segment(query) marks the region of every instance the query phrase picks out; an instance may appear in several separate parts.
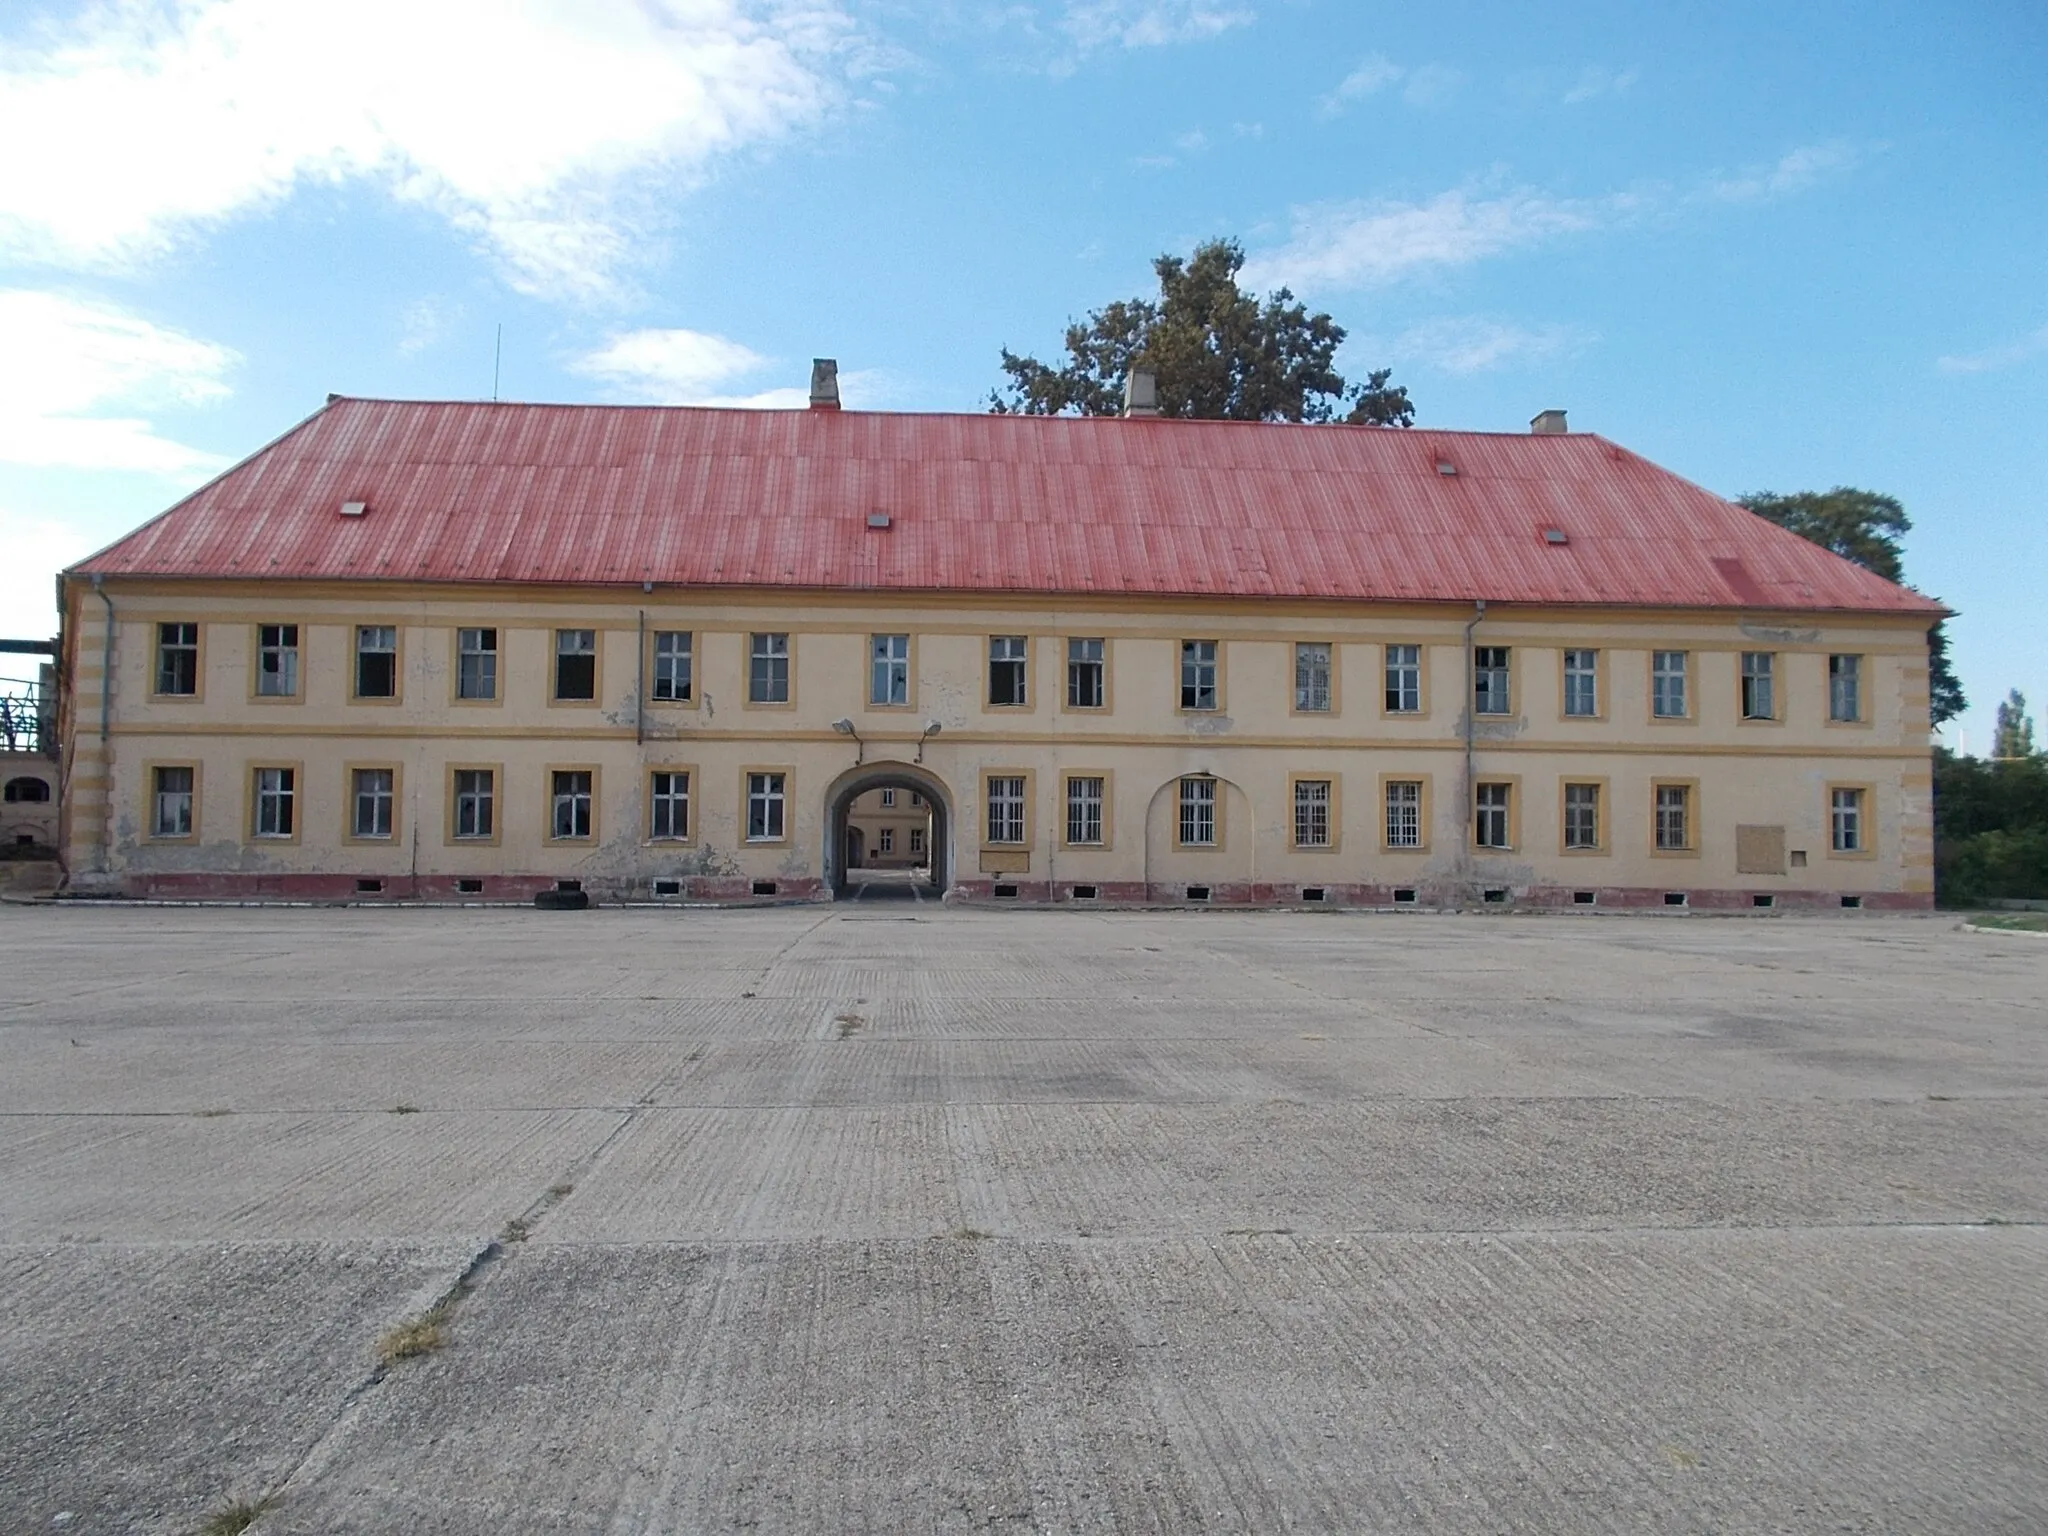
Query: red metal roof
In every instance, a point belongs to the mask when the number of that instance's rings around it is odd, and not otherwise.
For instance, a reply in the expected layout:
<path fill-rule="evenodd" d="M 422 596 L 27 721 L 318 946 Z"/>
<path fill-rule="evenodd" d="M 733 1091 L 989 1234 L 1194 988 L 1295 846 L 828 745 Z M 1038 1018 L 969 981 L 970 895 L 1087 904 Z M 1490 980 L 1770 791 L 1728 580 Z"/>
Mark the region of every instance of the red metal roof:
<path fill-rule="evenodd" d="M 339 400 L 73 572 L 204 578 L 330 579 L 1152 594 L 1937 613 L 1943 610 L 1592 434 L 1554 436 L 1158 420 Z M 349 501 L 368 504 L 362 517 L 340 515 Z"/>

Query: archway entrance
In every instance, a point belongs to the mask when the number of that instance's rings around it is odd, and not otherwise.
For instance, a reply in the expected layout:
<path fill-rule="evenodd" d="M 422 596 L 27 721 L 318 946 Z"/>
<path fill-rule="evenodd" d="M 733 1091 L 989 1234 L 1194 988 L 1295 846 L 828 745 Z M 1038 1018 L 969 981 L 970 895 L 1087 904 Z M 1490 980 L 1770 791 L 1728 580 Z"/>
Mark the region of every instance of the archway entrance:
<path fill-rule="evenodd" d="M 920 765 L 884 760 L 861 765 L 840 776 L 826 790 L 824 869 L 836 899 L 930 896 L 943 894 L 950 884 L 954 814 L 951 795 L 943 781 Z"/>

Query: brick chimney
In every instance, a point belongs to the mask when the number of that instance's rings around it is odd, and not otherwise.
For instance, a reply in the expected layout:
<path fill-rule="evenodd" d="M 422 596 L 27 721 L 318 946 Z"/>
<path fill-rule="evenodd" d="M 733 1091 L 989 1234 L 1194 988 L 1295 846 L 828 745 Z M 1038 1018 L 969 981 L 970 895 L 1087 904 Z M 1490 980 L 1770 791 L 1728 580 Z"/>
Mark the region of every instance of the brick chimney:
<path fill-rule="evenodd" d="M 1533 435 L 1567 435 L 1566 411 L 1562 409 L 1546 409 L 1531 419 L 1530 430 Z"/>
<path fill-rule="evenodd" d="M 813 410 L 827 410 L 836 411 L 841 409 L 836 359 L 814 359 L 809 396 L 809 408 Z"/>

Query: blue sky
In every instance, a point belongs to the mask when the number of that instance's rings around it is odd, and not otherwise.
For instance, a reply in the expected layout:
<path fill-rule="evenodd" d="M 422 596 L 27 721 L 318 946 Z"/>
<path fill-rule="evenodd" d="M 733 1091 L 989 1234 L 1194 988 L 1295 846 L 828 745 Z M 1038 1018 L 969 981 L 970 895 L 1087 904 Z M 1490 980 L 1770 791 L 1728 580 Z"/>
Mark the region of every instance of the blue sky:
<path fill-rule="evenodd" d="M 1913 517 L 1908 576 L 1954 606 L 1968 745 L 1983 749 L 1993 703 L 2014 685 L 2048 706 L 2048 529 L 2048 8 L 2033 0 L 1970 4 L 1402 5 L 1323 0 L 382 0 L 134 0 L 106 7 L 12 1 L 0 22 L 0 632 L 48 633 L 53 570 L 131 526 L 340 393 L 485 397 L 500 324 L 507 399 L 791 402 L 815 354 L 838 357 L 852 406 L 977 410 L 998 381 L 1000 347 L 1052 355 L 1066 318 L 1150 287 L 1149 259 L 1219 234 L 1241 239 L 1260 287 L 1284 283 L 1349 328 L 1345 368 L 1394 367 L 1428 426 L 1513 430 L 1548 406 L 1723 494 L 1858 484 L 1900 496 Z"/>

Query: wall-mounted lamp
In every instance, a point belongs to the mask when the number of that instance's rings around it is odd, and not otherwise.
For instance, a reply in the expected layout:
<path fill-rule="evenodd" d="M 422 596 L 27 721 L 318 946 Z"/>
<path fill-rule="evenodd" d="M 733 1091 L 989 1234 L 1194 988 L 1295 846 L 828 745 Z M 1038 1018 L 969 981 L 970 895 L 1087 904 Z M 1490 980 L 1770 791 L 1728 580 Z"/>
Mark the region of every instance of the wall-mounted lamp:
<path fill-rule="evenodd" d="M 931 736 L 939 733 L 943 728 L 942 722 L 935 719 L 928 719 L 925 723 L 917 745 L 914 761 L 920 765 L 923 760 L 923 751 L 926 740 Z"/>
<path fill-rule="evenodd" d="M 860 766 L 864 761 L 864 742 L 849 717 L 842 717 L 832 722 L 832 729 L 839 734 L 851 736 L 857 743 L 857 753 L 856 766 Z"/>

